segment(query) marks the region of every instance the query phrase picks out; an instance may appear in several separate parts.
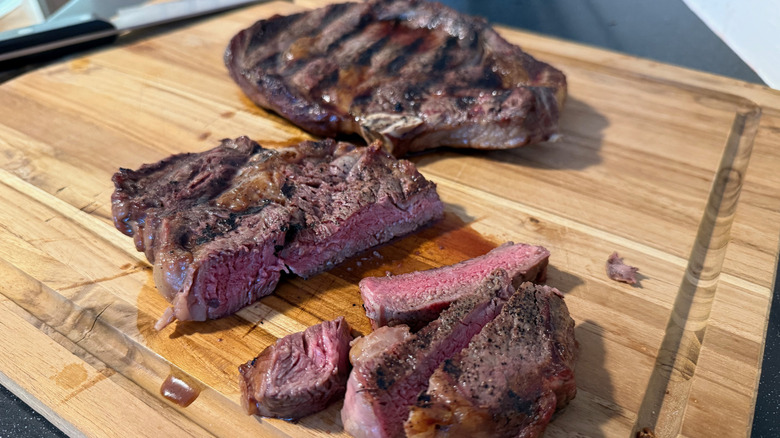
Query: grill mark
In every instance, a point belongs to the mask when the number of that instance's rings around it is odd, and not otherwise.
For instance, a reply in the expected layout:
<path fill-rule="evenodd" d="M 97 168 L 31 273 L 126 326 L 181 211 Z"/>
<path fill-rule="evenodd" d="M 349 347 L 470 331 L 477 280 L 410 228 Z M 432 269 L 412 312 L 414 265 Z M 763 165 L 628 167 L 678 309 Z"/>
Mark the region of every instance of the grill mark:
<path fill-rule="evenodd" d="M 458 46 L 458 40 L 453 37 L 448 37 L 446 42 L 444 46 L 437 54 L 432 65 L 432 72 L 445 71 L 451 58 L 449 53 Z"/>
<path fill-rule="evenodd" d="M 293 29 L 304 16 L 303 12 L 273 20 L 268 20 L 261 22 L 258 29 L 252 31 L 252 36 L 246 47 L 243 50 L 241 55 L 250 54 L 257 48 L 269 44 L 269 39 L 272 41 L 282 38 L 285 34 L 284 29 Z M 275 51 L 264 54 L 266 55 L 261 58 L 254 62 L 253 69 L 267 70 L 273 68 L 277 65 L 280 55 L 279 51 Z"/>
<path fill-rule="evenodd" d="M 442 82 L 442 74 L 438 71 L 433 70 L 433 65 L 440 59 L 448 44 L 457 44 L 457 40 L 453 37 L 447 36 L 447 42 L 441 39 L 442 34 L 438 32 L 429 32 L 422 36 L 416 49 L 414 54 L 407 60 L 407 74 L 411 74 L 416 78 L 423 78 L 412 85 L 404 89 L 404 98 L 409 104 L 409 110 L 415 110 L 419 105 L 419 100 L 429 91 L 435 88 L 441 88 Z M 453 42 L 448 41 L 452 38 Z M 416 39 L 413 43 L 417 43 Z"/>
<path fill-rule="evenodd" d="M 390 62 L 385 69 L 388 74 L 395 75 L 408 63 L 410 59 L 410 55 L 415 54 L 424 42 L 424 38 L 420 37 L 415 40 L 401 52 L 401 54 Z"/>
<path fill-rule="evenodd" d="M 319 34 L 325 27 L 333 22 L 346 13 L 351 6 L 348 4 L 337 4 L 327 8 L 324 14 L 316 25 L 310 25 L 315 18 L 304 13 L 295 14 L 296 20 L 288 22 L 282 19 L 272 19 L 270 21 L 278 25 L 274 26 L 275 34 L 271 40 L 277 41 L 285 37 L 284 29 L 306 29 L 307 32 L 294 35 L 293 42 L 300 40 L 302 38 L 312 38 Z M 263 70 L 277 69 L 281 61 L 281 55 L 291 44 L 285 47 L 282 51 L 276 51 L 256 65 Z M 311 62 L 311 57 L 296 58 L 291 64 L 285 66 L 284 75 L 290 77 L 300 71 L 307 63 Z M 263 36 L 271 32 L 265 31 L 256 33 L 255 36 Z M 305 22 L 300 22 L 303 16 L 307 16 Z M 259 44 L 265 44 L 261 40 Z M 278 30 L 281 26 L 282 30 Z"/>
<path fill-rule="evenodd" d="M 307 22 L 301 24 L 300 29 L 307 30 L 296 37 L 296 39 L 304 37 L 312 37 L 320 34 L 325 27 L 344 14 L 345 10 L 349 5 L 340 4 L 325 8 L 324 14 L 318 18 L 315 13 L 311 13 Z"/>
<path fill-rule="evenodd" d="M 485 63 L 482 74 L 475 84 L 477 87 L 491 89 L 503 89 L 503 81 L 500 75 L 492 70 L 492 63 Z"/>
<path fill-rule="evenodd" d="M 264 20 L 258 25 L 259 29 L 252 29 L 252 36 L 248 44 L 247 49 L 250 49 L 267 44 L 269 35 L 270 35 L 272 39 L 277 39 L 284 34 L 284 31 L 288 29 L 294 29 L 297 22 L 304 18 L 304 13 L 299 13 L 271 20 Z"/>
<path fill-rule="evenodd" d="M 267 71 L 273 69 L 278 65 L 280 56 L 280 52 L 275 52 L 257 62 L 254 67 L 253 70 Z"/>
<path fill-rule="evenodd" d="M 237 212 L 232 212 L 225 218 L 219 218 L 213 223 L 208 224 L 201 230 L 201 234 L 195 236 L 188 232 L 180 237 L 180 243 L 182 247 L 191 250 L 196 246 L 200 246 L 211 241 L 215 240 L 237 228 L 244 216 L 257 214 L 273 201 L 264 198 L 259 205 L 252 206 L 243 211 Z"/>
<path fill-rule="evenodd" d="M 494 106 L 499 109 L 512 93 L 512 91 L 510 90 L 505 90 L 505 91 L 495 96 L 495 101 L 494 99 L 495 104 Z"/>
<path fill-rule="evenodd" d="M 356 36 L 360 35 L 367 25 L 373 21 L 373 15 L 369 10 L 360 15 L 357 25 L 352 30 L 344 34 L 328 45 L 325 51 L 326 53 L 330 54 L 349 40 Z"/>
<path fill-rule="evenodd" d="M 324 76 L 318 83 L 314 88 L 321 92 L 337 83 L 339 77 L 339 73 L 338 69 L 333 69 L 330 73 Z"/>
<path fill-rule="evenodd" d="M 339 3 L 341 4 L 332 5 L 323 18 L 321 26 L 319 26 L 319 29 L 311 29 L 313 34 L 329 25 L 337 19 L 344 15 L 346 11 L 354 5 L 347 3 Z"/>
<path fill-rule="evenodd" d="M 355 96 L 352 101 L 350 105 L 350 113 L 354 112 L 358 109 L 363 109 L 367 107 L 372 101 L 373 97 L 369 92 L 364 94 L 360 94 Z"/>
<path fill-rule="evenodd" d="M 370 65 L 371 60 L 372 56 L 384 47 L 390 39 L 390 36 L 385 36 L 380 39 L 376 41 L 372 44 L 365 50 L 363 52 L 359 53 L 355 62 L 358 65 L 362 66 L 366 66 Z"/>

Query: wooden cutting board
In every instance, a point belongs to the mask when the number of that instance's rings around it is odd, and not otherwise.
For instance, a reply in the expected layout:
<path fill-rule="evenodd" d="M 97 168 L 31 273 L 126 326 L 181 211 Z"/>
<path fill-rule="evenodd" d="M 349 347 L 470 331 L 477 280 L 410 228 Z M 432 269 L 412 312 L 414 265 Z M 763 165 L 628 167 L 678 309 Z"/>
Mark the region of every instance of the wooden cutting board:
<path fill-rule="evenodd" d="M 237 368 L 277 338 L 342 314 L 362 334 L 369 331 L 356 284 L 361 277 L 440 266 L 476 256 L 507 240 L 545 245 L 552 252 L 548 283 L 564 291 L 582 350 L 577 367 L 578 396 L 548 427 L 547 437 L 625 437 L 646 426 L 660 436 L 746 436 L 751 423 L 777 261 L 780 225 L 780 93 L 762 87 L 503 28 L 503 36 L 566 72 L 571 90 L 562 118 L 563 137 L 559 142 L 497 152 L 441 150 L 412 158 L 426 177 L 436 182 L 447 211 L 445 219 L 431 228 L 353 258 L 331 271 L 308 280 L 286 279 L 275 294 L 229 318 L 203 323 L 176 323 L 157 333 L 152 326 L 168 304 L 155 291 L 149 263 L 112 225 L 110 213 L 111 175 L 120 167 L 135 168 L 173 153 L 211 149 L 221 138 L 247 135 L 270 147 L 307 137 L 301 130 L 251 104 L 228 77 L 221 59 L 229 37 L 260 18 L 299 11 L 321 2 L 268 3 L 154 33 L 142 34 L 123 44 L 38 70 L 0 84 L 0 380 L 71 436 L 343 436 L 338 403 L 296 424 L 247 416 L 240 411 Z M 614 250 L 640 270 L 641 282 L 635 286 L 613 282 L 605 276 L 605 261 Z M 161 384 L 171 375 L 183 380 L 200 394 L 184 409 L 160 396 Z"/>

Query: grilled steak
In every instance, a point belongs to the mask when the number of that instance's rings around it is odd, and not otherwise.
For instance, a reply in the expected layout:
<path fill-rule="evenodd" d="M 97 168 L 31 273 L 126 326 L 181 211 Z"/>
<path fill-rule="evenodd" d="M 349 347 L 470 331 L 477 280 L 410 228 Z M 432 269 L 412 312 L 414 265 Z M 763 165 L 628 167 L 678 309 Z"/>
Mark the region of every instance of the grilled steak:
<path fill-rule="evenodd" d="M 487 278 L 477 291 L 455 302 L 436 319 L 415 334 L 409 334 L 407 326 L 384 327 L 355 342 L 350 355 L 354 366 L 349 378 L 342 413 L 342 420 L 345 430 L 357 438 L 368 437 L 403 437 L 403 424 L 409 413 L 409 408 L 427 386 L 429 377 L 440 363 L 466 346 L 473 335 L 497 315 L 506 300 L 513 290 L 508 276 L 504 270 L 498 270 Z"/>
<path fill-rule="evenodd" d="M 269 346 L 254 359 L 239 367 L 242 405 L 249 414 L 295 420 L 324 409 L 332 399 L 344 393 L 349 370 L 349 344 L 352 339 L 349 325 L 342 317 L 307 328 L 304 332 L 293 334 L 280 339 L 273 345 Z"/>
<path fill-rule="evenodd" d="M 262 107 L 276 112 L 297 125 L 317 135 L 358 134 L 370 142 L 379 139 L 395 156 L 440 146 L 504 149 L 546 140 L 556 135 L 559 115 L 566 93 L 566 80 L 561 72 L 529 55 L 500 37 L 484 20 L 464 15 L 443 5 L 422 0 L 370 0 L 364 3 L 336 4 L 312 11 L 262 20 L 234 36 L 225 52 L 225 61 L 231 76 L 249 98 Z"/>
<path fill-rule="evenodd" d="M 535 437 L 542 434 L 556 408 L 563 408 L 575 396 L 574 363 L 578 347 L 574 334 L 574 325 L 562 296 L 556 289 L 525 283 L 508 301 L 497 318 L 488 324 L 472 339 L 467 348 L 442 364 L 431 376 L 427 391 L 420 395 L 404 427 L 408 437 Z"/>
<path fill-rule="evenodd" d="M 549 255 L 549 251 L 542 247 L 508 242 L 482 256 L 467 260 L 454 265 L 395 276 L 363 278 L 359 284 L 366 312 L 374 328 L 387 325 L 407 324 L 414 332 L 436 318 L 441 311 L 463 295 L 474 291 L 484 278 L 497 268 L 504 268 L 516 285 L 526 281 L 544 282 Z"/>
<path fill-rule="evenodd" d="M 245 137 L 225 141 L 207 152 L 176 155 L 136 170 L 122 169 L 112 177 L 116 188 L 111 198 L 115 227 L 134 238 L 136 246 L 154 266 L 155 283 L 160 291 L 173 305 L 156 325 L 161 328 L 175 319 L 200 321 L 230 314 L 273 291 L 282 273 L 287 271 L 305 277 L 318 273 L 358 252 L 414 230 L 443 215 L 443 207 L 433 184 L 425 179 L 410 162 L 393 158 L 375 144 L 365 148 L 331 140 L 302 142 L 295 146 L 276 150 L 264 148 Z"/>

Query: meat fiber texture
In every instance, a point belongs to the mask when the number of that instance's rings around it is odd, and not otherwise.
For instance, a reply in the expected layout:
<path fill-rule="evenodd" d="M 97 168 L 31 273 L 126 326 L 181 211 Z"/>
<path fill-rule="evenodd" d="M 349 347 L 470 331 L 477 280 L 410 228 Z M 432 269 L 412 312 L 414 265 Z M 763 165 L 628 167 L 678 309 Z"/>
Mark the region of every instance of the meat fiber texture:
<path fill-rule="evenodd" d="M 566 97 L 566 78 L 560 71 L 536 59 L 502 38 L 484 20 L 462 14 L 438 3 L 421 0 L 372 0 L 362 3 L 344 3 L 287 16 L 275 16 L 258 22 L 233 37 L 225 53 L 225 61 L 231 76 L 249 98 L 262 107 L 276 112 L 302 128 L 318 135 L 332 137 L 338 134 L 359 134 L 368 142 L 379 140 L 396 156 L 441 146 L 498 149 L 512 148 L 557 137 L 559 115 Z"/>
<path fill-rule="evenodd" d="M 547 249 L 537 246 L 507 242 L 484 255 L 448 266 L 394 276 L 364 278 L 359 284 L 360 290 L 367 316 L 371 321 L 373 328 L 389 325 L 407 324 L 414 332 L 436 318 L 442 310 L 459 298 L 474 291 L 490 273 L 499 268 L 505 269 L 515 285 L 525 281 L 544 282 L 546 275 L 546 269 L 550 253 Z"/>
<path fill-rule="evenodd" d="M 567 405 L 576 395 L 574 368 L 578 347 L 574 334 L 574 323 L 560 292 L 554 288 L 525 283 L 508 301 L 496 318 L 485 326 L 470 342 L 466 348 L 441 364 L 432 375 L 426 392 L 420 395 L 405 424 L 406 436 L 411 438 L 434 437 L 483 437 L 487 438 L 518 437 L 530 438 L 542 435 L 555 410 Z"/>
<path fill-rule="evenodd" d="M 113 176 L 115 191 L 112 196 L 112 211 L 116 228 L 134 238 L 136 247 L 153 264 L 155 283 L 162 295 L 172 303 L 155 327 L 159 329 L 176 319 L 201 321 L 228 315 L 273 292 L 283 271 L 309 277 L 327 269 L 356 253 L 410 232 L 443 216 L 443 207 L 434 184 L 423 177 L 410 162 L 393 158 L 376 144 L 364 148 L 333 140 L 309 141 L 281 149 L 267 149 L 245 137 L 238 137 L 205 152 L 175 155 L 137 170 L 122 169 Z"/>
<path fill-rule="evenodd" d="M 383 327 L 362 338 L 356 340 L 350 353 L 353 368 L 348 381 L 342 413 L 342 420 L 345 430 L 357 438 L 403 437 L 403 423 L 407 418 L 410 406 L 414 404 L 420 392 L 426 389 L 430 375 L 445 360 L 466 346 L 472 337 L 497 315 L 513 290 L 510 279 L 505 271 L 498 270 L 486 278 L 477 290 L 455 302 L 436 319 L 414 334 L 410 334 L 407 326 Z"/>
<path fill-rule="evenodd" d="M 330 402 L 344 393 L 349 372 L 349 345 L 352 340 L 349 326 L 343 317 L 309 327 L 305 331 L 286 336 L 264 350 L 254 359 L 239 367 L 242 405 L 247 413 L 290 420 L 296 420 L 324 409 Z"/>

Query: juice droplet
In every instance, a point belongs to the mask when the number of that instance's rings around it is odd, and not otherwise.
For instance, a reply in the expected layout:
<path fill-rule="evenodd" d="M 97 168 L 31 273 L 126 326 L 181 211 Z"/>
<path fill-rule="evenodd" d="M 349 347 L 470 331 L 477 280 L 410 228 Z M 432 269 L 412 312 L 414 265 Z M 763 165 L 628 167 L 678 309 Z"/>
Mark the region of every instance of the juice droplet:
<path fill-rule="evenodd" d="M 183 380 L 172 375 L 169 375 L 160 388 L 160 392 L 163 397 L 183 407 L 189 406 L 198 396 L 201 392 L 193 385 L 189 384 Z"/>

